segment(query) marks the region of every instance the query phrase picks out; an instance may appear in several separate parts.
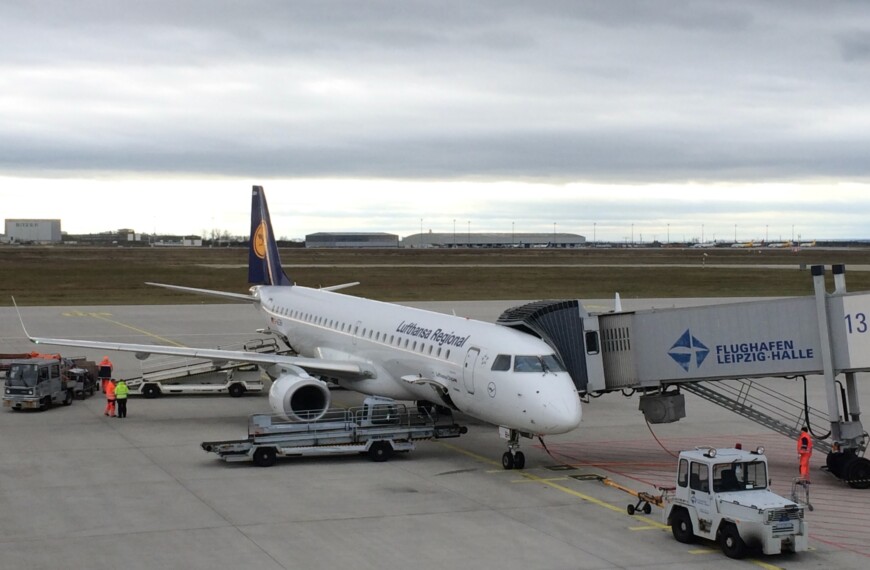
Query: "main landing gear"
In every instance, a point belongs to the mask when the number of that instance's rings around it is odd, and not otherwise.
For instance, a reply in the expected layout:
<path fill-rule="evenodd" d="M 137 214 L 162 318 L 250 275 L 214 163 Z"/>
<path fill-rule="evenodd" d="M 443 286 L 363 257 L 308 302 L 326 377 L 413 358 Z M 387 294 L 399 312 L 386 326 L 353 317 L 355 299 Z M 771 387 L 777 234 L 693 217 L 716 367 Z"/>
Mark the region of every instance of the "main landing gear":
<path fill-rule="evenodd" d="M 516 469 L 523 469 L 525 465 L 525 457 L 522 451 L 519 450 L 519 434 L 520 436 L 519 430 L 509 429 L 508 451 L 503 454 L 502 459 L 502 465 L 505 470 Z"/>

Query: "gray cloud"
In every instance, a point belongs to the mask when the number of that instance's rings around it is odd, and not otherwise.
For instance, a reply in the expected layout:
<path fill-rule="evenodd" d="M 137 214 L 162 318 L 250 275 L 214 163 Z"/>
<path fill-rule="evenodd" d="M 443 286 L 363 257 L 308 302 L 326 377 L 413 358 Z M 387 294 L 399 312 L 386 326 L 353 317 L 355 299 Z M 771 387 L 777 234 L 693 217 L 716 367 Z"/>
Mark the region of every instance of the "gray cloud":
<path fill-rule="evenodd" d="M 0 168 L 7 173 L 103 171 L 230 175 L 624 181 L 866 179 L 868 138 L 870 77 L 856 64 L 867 60 L 869 14 L 862 3 L 641 1 L 587 2 L 237 2 L 221 0 L 209 2 L 113 4 L 100 1 L 9 3 L 0 6 Z"/>

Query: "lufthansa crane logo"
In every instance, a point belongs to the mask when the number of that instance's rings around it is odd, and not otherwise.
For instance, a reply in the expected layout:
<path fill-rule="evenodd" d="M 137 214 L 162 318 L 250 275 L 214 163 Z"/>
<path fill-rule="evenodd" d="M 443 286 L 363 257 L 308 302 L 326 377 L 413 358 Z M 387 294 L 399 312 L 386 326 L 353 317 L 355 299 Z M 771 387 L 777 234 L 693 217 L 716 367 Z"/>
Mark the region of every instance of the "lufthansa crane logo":
<path fill-rule="evenodd" d="M 694 360 L 695 367 L 699 368 L 709 354 L 710 350 L 704 344 L 691 334 L 688 328 L 668 351 L 668 355 L 688 373 Z"/>
<path fill-rule="evenodd" d="M 265 259 L 266 255 L 266 226 L 265 221 L 261 221 L 255 232 L 252 245 L 254 253 L 259 259 Z"/>

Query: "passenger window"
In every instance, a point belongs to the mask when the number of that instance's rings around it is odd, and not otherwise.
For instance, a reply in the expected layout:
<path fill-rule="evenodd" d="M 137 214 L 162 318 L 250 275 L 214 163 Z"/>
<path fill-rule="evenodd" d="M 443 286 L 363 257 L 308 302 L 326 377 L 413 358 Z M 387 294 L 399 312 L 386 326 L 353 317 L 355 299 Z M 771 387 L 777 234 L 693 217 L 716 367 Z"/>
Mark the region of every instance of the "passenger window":
<path fill-rule="evenodd" d="M 38 380 L 40 381 L 47 380 L 48 378 L 48 368 L 44 367 L 40 367 L 38 370 Z"/>
<path fill-rule="evenodd" d="M 509 371 L 511 366 L 511 356 L 502 354 L 496 357 L 491 368 L 492 371 Z"/>
<path fill-rule="evenodd" d="M 688 484 L 688 461 L 685 459 L 681 459 L 679 462 L 677 484 L 681 487 L 686 487 Z"/>

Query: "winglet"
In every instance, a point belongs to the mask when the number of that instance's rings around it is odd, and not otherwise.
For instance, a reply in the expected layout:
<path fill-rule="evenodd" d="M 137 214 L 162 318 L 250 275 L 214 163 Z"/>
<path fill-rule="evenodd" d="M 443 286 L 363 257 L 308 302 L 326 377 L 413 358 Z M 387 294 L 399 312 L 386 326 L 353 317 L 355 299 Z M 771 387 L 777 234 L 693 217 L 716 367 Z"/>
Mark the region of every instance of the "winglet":
<path fill-rule="evenodd" d="M 621 303 L 620 295 L 617 291 L 615 294 L 614 303 L 614 312 L 621 312 L 623 311 Z"/>
<path fill-rule="evenodd" d="M 14 296 L 11 296 L 13 305 L 19 318 L 19 320 L 26 337 L 33 342 L 35 342 L 26 329 L 23 320 L 16 302 Z"/>
<path fill-rule="evenodd" d="M 251 218 L 251 227 L 249 251 L 249 274 L 248 281 L 252 284 L 290 286 L 293 284 L 282 269 L 277 245 L 272 228 L 270 216 L 266 199 L 262 186 L 253 186 L 252 195 Z"/>

